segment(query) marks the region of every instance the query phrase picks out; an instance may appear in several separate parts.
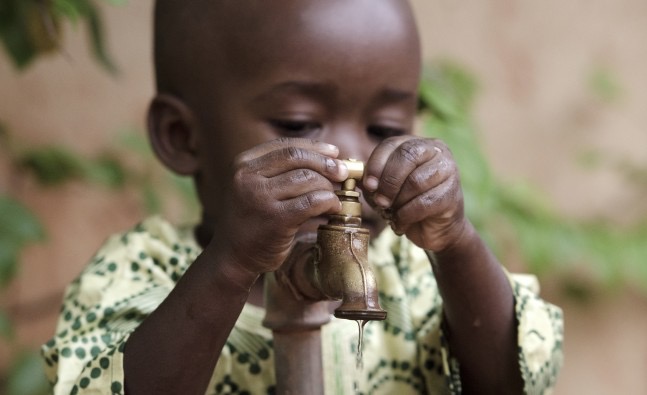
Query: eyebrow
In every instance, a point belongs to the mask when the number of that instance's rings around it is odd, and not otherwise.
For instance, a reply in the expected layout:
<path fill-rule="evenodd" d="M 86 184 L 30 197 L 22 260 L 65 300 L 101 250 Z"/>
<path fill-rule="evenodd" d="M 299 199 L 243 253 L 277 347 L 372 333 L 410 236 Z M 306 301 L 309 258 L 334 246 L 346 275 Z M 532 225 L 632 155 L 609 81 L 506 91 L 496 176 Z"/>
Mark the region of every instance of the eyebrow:
<path fill-rule="evenodd" d="M 378 103 L 394 103 L 416 101 L 417 103 L 417 92 L 412 92 L 398 89 L 390 88 L 386 88 L 379 93 L 377 98 Z"/>
<path fill-rule="evenodd" d="M 335 94 L 337 89 L 333 84 L 325 82 L 297 80 L 289 80 L 274 85 L 254 98 L 253 102 L 261 102 L 275 95 L 285 93 L 296 93 L 316 98 L 331 99 Z M 417 102 L 418 97 L 416 92 L 387 87 L 378 92 L 375 103 L 379 105 L 386 104 L 391 104 Z"/>
<path fill-rule="evenodd" d="M 292 80 L 288 81 L 282 82 L 272 86 L 267 90 L 262 93 L 255 98 L 254 102 L 262 101 L 272 96 L 283 93 L 288 93 L 292 92 L 313 97 L 330 98 L 335 94 L 337 89 L 331 84 L 324 82 L 317 82 L 297 80 Z"/>

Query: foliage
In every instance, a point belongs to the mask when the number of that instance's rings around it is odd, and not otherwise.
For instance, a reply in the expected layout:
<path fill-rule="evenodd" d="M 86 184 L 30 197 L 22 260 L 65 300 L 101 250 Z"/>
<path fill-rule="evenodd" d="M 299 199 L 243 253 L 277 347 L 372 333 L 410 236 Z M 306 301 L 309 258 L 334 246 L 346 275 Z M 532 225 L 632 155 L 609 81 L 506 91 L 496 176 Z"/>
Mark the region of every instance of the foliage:
<path fill-rule="evenodd" d="M 102 19 L 95 0 L 0 0 L 0 38 L 8 55 L 18 70 L 24 70 L 39 56 L 62 50 L 63 34 L 62 22 L 67 21 L 76 26 L 81 22 L 85 23 L 93 55 L 105 70 L 115 74 L 117 68 L 108 53 L 103 36 Z M 13 168 L 27 170 L 33 174 L 38 181 L 45 185 L 57 185 L 70 179 L 83 179 L 115 187 L 120 187 L 126 184 L 126 170 L 115 156 L 102 155 L 95 159 L 88 160 L 63 147 L 53 146 L 24 151 L 19 154 L 11 150 L 6 128 L 0 123 L 0 146 L 11 160 Z M 44 240 L 45 232 L 38 218 L 20 203 L 0 190 L 0 283 L 1 293 L 18 272 L 20 253 L 27 244 Z M 13 323 L 6 311 L 0 309 L 0 340 L 4 339 L 11 347 L 12 355 L 19 356 L 12 362 L 5 383 L 0 376 L 0 392 L 9 395 L 38 395 L 48 393 L 49 387 L 44 376 L 40 359 L 34 351 L 25 350 L 13 343 L 14 335 Z M 101 0 L 114 5 L 123 4 L 126 0 Z"/>
<path fill-rule="evenodd" d="M 614 74 L 610 70 L 610 69 L 599 64 L 590 74 L 588 80 L 589 90 L 593 95 L 595 97 L 604 102 L 610 103 L 619 98 L 622 90 L 618 81 Z"/>
<path fill-rule="evenodd" d="M 94 157 L 82 155 L 64 146 L 52 144 L 37 147 L 21 148 L 5 134 L 2 147 L 10 160 L 10 166 L 23 177 L 29 177 L 45 188 L 55 188 L 74 181 L 97 185 L 118 191 L 128 188 L 139 191 L 142 207 L 152 214 L 163 210 L 167 195 L 179 196 L 185 209 L 184 217 L 197 215 L 198 209 L 197 200 L 190 180 L 176 176 L 157 165 L 153 158 L 152 151 L 140 132 L 128 131 L 120 135 L 119 140 Z M 27 208 L 13 198 L 0 194 L 0 279 L 0 292 L 14 277 L 18 269 L 20 252 L 30 243 L 41 241 L 46 235 L 38 218 Z M 15 394 L 46 394 L 49 388 L 42 373 L 41 360 L 35 352 L 29 352 L 16 348 L 13 353 L 19 356 L 12 364 L 4 392 L 0 382 L 0 393 Z M 0 337 L 10 342 L 14 339 L 13 324 L 8 314 L 0 308 Z"/>
<path fill-rule="evenodd" d="M 189 180 L 176 176 L 156 165 L 149 147 L 141 133 L 130 131 L 121 135 L 117 142 L 93 157 L 82 155 L 66 147 L 58 145 L 47 145 L 38 147 L 18 148 L 16 143 L 8 144 L 9 140 L 6 135 L 2 147 L 11 161 L 10 166 L 23 177 L 29 177 L 45 188 L 54 188 L 72 181 L 88 183 L 119 191 L 128 188 L 138 191 L 144 208 L 149 212 L 158 212 L 164 208 L 165 198 L 169 195 L 179 195 L 185 208 L 185 216 L 197 215 L 197 200 Z M 0 291 L 13 279 L 18 269 L 20 253 L 27 245 L 44 239 L 45 232 L 38 218 L 27 208 L 13 198 L 0 194 L 0 279 Z M 12 363 L 4 393 L 0 383 L 0 393 L 15 394 L 45 394 L 49 388 L 42 374 L 42 364 L 37 354 L 16 348 L 13 353 L 20 356 Z M 11 343 L 14 337 L 13 325 L 8 314 L 0 309 L 0 336 Z M 131 161 L 123 160 L 127 155 Z"/>
<path fill-rule="evenodd" d="M 647 266 L 643 264 L 647 253 L 647 218 L 640 219 L 633 227 L 621 228 L 607 222 L 577 222 L 560 216 L 541 198 L 541 193 L 522 183 L 511 185 L 501 182 L 493 173 L 482 150 L 470 118 L 471 102 L 478 87 L 472 77 L 457 65 L 446 62 L 439 62 L 426 70 L 420 91 L 425 133 L 444 140 L 451 149 L 461 171 L 467 214 L 482 235 L 504 261 L 521 258 L 531 272 L 541 275 L 552 275 L 561 279 L 565 290 L 575 296 L 584 296 L 595 286 L 613 287 L 623 283 L 647 291 Z M 647 170 L 622 162 L 618 169 L 645 183 Z M 599 75 L 599 83 L 605 94 L 611 92 L 610 77 Z"/>
<path fill-rule="evenodd" d="M 62 23 L 66 20 L 75 25 L 82 21 L 87 25 L 87 30 L 93 53 L 98 62 L 107 70 L 111 72 L 116 72 L 117 68 L 108 54 L 103 37 L 103 28 L 99 9 L 94 0 L 1 0 L 0 5 L 0 38 L 4 44 L 6 51 L 9 55 L 18 69 L 23 69 L 30 65 L 38 56 L 61 50 L 63 34 Z M 102 0 L 112 4 L 123 4 L 125 0 Z"/>
<path fill-rule="evenodd" d="M 40 223 L 34 215 L 20 203 L 6 196 L 0 195 L 0 225 L 0 286 L 5 286 L 15 273 L 18 263 L 19 252 L 29 243 L 36 241 L 42 240 L 44 236 L 44 232 Z"/>
<path fill-rule="evenodd" d="M 6 385 L 6 395 L 43 395 L 49 393 L 49 386 L 43 372 L 42 366 L 42 362 L 39 356 L 31 352 L 23 352 L 18 357 L 13 365 L 9 374 L 9 379 Z"/>
<path fill-rule="evenodd" d="M 44 230 L 39 220 L 23 205 L 10 197 L 0 194 L 0 240 L 0 292 L 12 280 L 18 269 L 20 253 L 26 245 L 44 239 Z M 8 383 L 7 394 L 44 394 L 48 387 L 40 363 L 34 365 L 34 353 L 25 353 L 22 357 L 16 360 L 12 365 Z M 7 312 L 0 308 L 0 339 L 4 338 L 8 342 L 14 338 L 15 333 L 12 322 Z"/>
<path fill-rule="evenodd" d="M 178 195 L 182 202 L 186 216 L 190 217 L 197 214 L 197 199 L 190 179 L 178 176 L 160 167 L 153 158 L 153 153 L 142 132 L 137 130 L 126 130 L 119 134 L 117 140 L 94 156 L 83 155 L 65 146 L 56 144 L 48 144 L 40 146 L 20 148 L 15 144 L 7 144 L 5 149 L 13 167 L 24 175 L 31 177 L 41 186 L 51 188 L 73 181 L 77 181 L 106 187 L 114 190 L 133 189 L 139 193 L 143 208 L 149 213 L 158 213 L 164 209 L 164 202 L 161 197 L 165 188 L 170 190 L 172 195 Z"/>

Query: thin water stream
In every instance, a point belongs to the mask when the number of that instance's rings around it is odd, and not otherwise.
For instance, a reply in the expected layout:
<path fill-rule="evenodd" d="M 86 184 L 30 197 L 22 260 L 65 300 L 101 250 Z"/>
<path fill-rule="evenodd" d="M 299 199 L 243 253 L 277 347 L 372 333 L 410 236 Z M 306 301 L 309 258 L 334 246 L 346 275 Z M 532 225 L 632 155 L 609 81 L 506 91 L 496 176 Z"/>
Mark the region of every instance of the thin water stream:
<path fill-rule="evenodd" d="M 359 334 L 358 341 L 356 359 L 356 366 L 358 370 L 363 370 L 363 342 L 364 328 L 368 321 L 369 320 L 356 320 L 358 327 Z"/>

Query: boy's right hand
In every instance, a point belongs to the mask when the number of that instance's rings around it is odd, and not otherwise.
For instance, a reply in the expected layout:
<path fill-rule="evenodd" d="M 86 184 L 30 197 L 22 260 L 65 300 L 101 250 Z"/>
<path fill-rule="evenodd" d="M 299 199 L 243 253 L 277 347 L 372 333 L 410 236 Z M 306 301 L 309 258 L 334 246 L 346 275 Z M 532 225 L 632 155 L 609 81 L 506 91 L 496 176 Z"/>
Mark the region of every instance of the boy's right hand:
<path fill-rule="evenodd" d="M 219 211 L 221 218 L 216 218 L 214 237 L 210 246 L 215 243 L 222 253 L 234 263 L 255 274 L 277 270 L 287 257 L 299 228 L 308 220 L 326 214 L 339 212 L 341 204 L 334 192 L 333 183 L 343 182 L 348 177 L 348 170 L 342 161 L 336 159 L 339 153 L 338 148 L 329 144 L 312 140 L 296 138 L 280 138 L 254 147 L 238 155 L 233 163 L 231 184 L 225 192 L 224 206 Z"/>

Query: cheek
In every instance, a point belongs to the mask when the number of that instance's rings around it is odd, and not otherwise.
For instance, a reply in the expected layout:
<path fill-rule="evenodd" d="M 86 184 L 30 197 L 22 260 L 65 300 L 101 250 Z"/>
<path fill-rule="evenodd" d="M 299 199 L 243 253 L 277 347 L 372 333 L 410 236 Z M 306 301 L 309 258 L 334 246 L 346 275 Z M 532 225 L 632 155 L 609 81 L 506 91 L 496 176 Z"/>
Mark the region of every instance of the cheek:
<path fill-rule="evenodd" d="M 205 149 L 209 151 L 210 160 L 220 166 L 229 166 L 233 161 L 236 156 L 261 144 L 276 138 L 262 123 L 249 120 L 240 119 L 227 122 L 220 123 L 219 128 L 214 130 L 212 134 L 205 142 Z"/>

